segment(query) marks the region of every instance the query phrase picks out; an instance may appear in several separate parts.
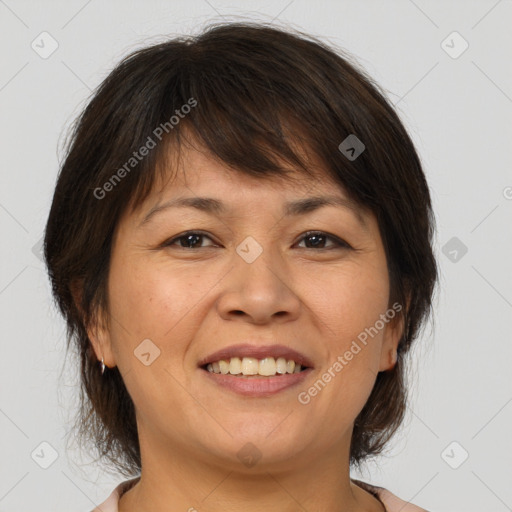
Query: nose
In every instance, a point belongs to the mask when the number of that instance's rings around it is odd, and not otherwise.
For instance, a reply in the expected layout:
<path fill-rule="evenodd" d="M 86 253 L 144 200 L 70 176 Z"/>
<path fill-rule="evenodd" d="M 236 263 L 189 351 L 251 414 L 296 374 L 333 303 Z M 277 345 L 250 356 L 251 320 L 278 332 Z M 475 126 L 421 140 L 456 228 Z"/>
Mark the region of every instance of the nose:
<path fill-rule="evenodd" d="M 263 257 L 265 251 L 255 261 L 248 263 L 236 255 L 234 263 L 235 267 L 222 282 L 224 287 L 218 299 L 217 304 L 218 311 L 221 317 L 227 320 L 239 320 L 256 324 L 263 324 L 276 321 L 287 322 L 298 318 L 302 305 L 289 272 L 274 259 Z"/>

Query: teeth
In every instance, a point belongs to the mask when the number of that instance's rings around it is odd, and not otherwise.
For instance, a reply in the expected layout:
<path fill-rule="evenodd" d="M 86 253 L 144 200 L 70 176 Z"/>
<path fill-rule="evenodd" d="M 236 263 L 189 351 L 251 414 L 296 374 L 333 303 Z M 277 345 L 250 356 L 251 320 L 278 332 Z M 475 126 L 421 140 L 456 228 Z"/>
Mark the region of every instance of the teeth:
<path fill-rule="evenodd" d="M 259 367 L 258 360 L 254 358 L 244 357 L 242 360 L 241 366 L 241 370 L 244 375 L 254 375 L 258 374 L 259 370 Z"/>
<path fill-rule="evenodd" d="M 250 376 L 250 375 L 273 376 L 277 374 L 288 374 L 301 372 L 302 366 L 294 361 L 280 357 L 276 360 L 272 357 L 267 357 L 261 360 L 251 357 L 244 357 L 241 359 L 238 357 L 234 357 L 228 360 L 221 360 L 207 364 L 207 370 L 212 373 Z"/>
<path fill-rule="evenodd" d="M 277 373 L 284 374 L 287 372 L 287 362 L 285 358 L 281 357 L 279 357 L 276 362 L 276 369 Z"/>
<path fill-rule="evenodd" d="M 272 376 L 276 374 L 277 369 L 277 365 L 275 359 L 272 357 L 268 357 L 259 361 L 259 374 L 265 376 Z"/>
<path fill-rule="evenodd" d="M 235 375 L 242 373 L 241 366 L 241 362 L 240 358 L 236 357 L 234 357 L 230 359 L 229 366 L 229 373 Z"/>
<path fill-rule="evenodd" d="M 219 361 L 220 373 L 224 374 L 228 374 L 230 370 L 230 364 L 229 362 L 224 360 L 221 360 Z"/>

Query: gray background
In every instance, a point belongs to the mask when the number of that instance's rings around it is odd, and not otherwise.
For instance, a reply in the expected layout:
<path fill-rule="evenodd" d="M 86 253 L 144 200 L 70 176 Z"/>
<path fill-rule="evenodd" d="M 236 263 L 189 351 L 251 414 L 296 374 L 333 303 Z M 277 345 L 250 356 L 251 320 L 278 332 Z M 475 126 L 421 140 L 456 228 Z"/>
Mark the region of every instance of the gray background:
<path fill-rule="evenodd" d="M 106 473 L 64 441 L 75 412 L 77 381 L 72 359 L 64 360 L 64 325 L 51 300 L 49 285 L 39 251 L 67 128 L 86 103 L 88 96 L 122 57 L 138 47 L 181 33 L 196 33 L 210 20 L 254 19 L 289 24 L 347 49 L 387 91 L 419 150 L 432 191 L 438 226 L 436 249 L 441 269 L 441 286 L 435 305 L 435 324 L 424 331 L 414 353 L 411 402 L 404 428 L 394 439 L 387 455 L 376 459 L 359 478 L 384 486 L 400 497 L 434 511 L 497 512 L 512 510 L 512 442 L 510 437 L 512 413 L 511 353 L 512 287 L 512 173 L 510 148 L 512 139 L 512 1 L 317 1 L 295 0 L 231 2 L 217 0 L 125 1 L 76 0 L 56 2 L 0 0 L 0 33 L 2 64 L 0 68 L 0 131 L 2 146 L 0 202 L 1 248 L 0 295 L 2 354 L 0 361 L 0 511 L 90 511 L 124 478 Z M 45 30 L 58 42 L 58 49 L 45 59 L 31 47 L 32 43 L 51 49 L 49 36 L 39 36 Z M 459 55 L 466 40 L 470 47 Z"/>

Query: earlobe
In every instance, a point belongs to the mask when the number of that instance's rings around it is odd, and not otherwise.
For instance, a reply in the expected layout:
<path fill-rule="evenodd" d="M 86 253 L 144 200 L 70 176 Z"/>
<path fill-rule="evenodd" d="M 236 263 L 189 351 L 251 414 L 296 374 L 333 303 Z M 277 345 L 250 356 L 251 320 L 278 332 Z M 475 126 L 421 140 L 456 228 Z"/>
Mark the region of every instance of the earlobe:
<path fill-rule="evenodd" d="M 97 359 L 99 361 L 103 360 L 104 361 L 109 359 L 106 353 L 106 341 L 102 331 L 97 329 L 98 328 L 95 322 L 94 325 L 87 327 L 87 333 Z M 104 362 L 105 366 L 109 366 L 108 364 Z"/>
<path fill-rule="evenodd" d="M 393 348 L 383 351 L 381 358 L 381 365 L 378 371 L 392 371 L 397 363 L 397 349 L 393 347 Z"/>
<path fill-rule="evenodd" d="M 384 338 L 382 343 L 381 360 L 379 371 L 392 371 L 396 364 L 398 357 L 397 351 L 404 332 L 404 324 L 405 322 L 403 313 L 400 317 L 396 318 L 386 326 L 386 330 L 384 334 Z"/>
<path fill-rule="evenodd" d="M 397 350 L 394 349 L 390 351 L 390 368 L 388 369 L 392 370 L 396 364 L 397 360 Z"/>
<path fill-rule="evenodd" d="M 100 320 L 99 316 L 95 314 L 93 318 L 86 325 L 86 318 L 82 306 L 83 280 L 74 280 L 70 286 L 70 290 L 76 307 L 80 314 L 83 323 L 86 329 L 88 337 L 97 360 L 103 366 L 110 368 L 115 366 L 113 355 L 111 351 L 110 339 L 106 322 L 104 320 Z"/>
<path fill-rule="evenodd" d="M 92 345 L 98 361 L 101 362 L 102 374 L 104 370 L 104 367 L 111 368 L 116 366 L 113 354 L 112 355 L 110 337 L 107 325 L 104 321 L 99 321 L 95 316 L 91 324 L 87 329 L 89 339 Z"/>

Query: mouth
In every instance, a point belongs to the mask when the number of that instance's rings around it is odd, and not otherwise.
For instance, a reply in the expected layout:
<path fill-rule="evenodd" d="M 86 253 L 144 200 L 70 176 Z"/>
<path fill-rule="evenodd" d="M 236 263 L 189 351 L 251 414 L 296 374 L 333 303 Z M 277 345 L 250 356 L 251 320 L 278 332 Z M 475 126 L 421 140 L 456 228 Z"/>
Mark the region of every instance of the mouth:
<path fill-rule="evenodd" d="M 308 367 L 296 362 L 295 360 L 282 357 L 275 358 L 270 356 L 260 359 L 244 356 L 246 357 L 232 357 L 228 359 L 221 359 L 201 366 L 204 370 L 215 374 L 230 375 L 241 378 L 256 377 L 272 377 L 299 373 L 308 369 Z"/>
<path fill-rule="evenodd" d="M 269 396 L 299 384 L 313 371 L 313 364 L 306 356 L 292 349 L 281 345 L 263 346 L 245 344 L 229 347 L 216 352 L 200 361 L 199 367 L 210 381 L 220 387 L 245 396 L 260 397 Z"/>

